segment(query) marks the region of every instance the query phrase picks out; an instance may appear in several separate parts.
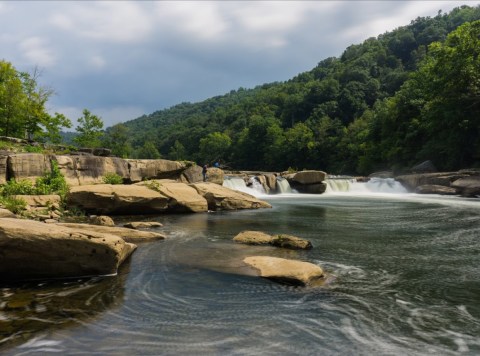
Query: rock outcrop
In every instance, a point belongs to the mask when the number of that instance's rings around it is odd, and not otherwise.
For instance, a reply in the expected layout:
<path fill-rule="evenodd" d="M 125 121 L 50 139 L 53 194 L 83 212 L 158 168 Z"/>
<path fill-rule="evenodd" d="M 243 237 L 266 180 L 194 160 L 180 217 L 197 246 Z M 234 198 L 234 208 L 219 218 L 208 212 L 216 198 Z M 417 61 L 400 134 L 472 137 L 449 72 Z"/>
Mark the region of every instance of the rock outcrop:
<path fill-rule="evenodd" d="M 165 212 L 168 208 L 168 198 L 158 192 L 141 185 L 118 185 L 101 184 L 97 185 L 91 185 L 72 187 L 67 197 L 67 202 L 69 206 L 75 206 L 90 213 L 101 214 L 148 214 Z"/>
<path fill-rule="evenodd" d="M 213 183 L 196 183 L 189 186 L 183 183 L 161 180 L 156 181 L 144 182 L 133 185 L 112 185 L 104 184 L 72 187 L 67 197 L 68 206 L 75 206 L 89 213 L 114 215 L 119 214 L 131 215 L 140 214 L 155 214 L 169 212 L 205 212 L 209 210 L 226 210 L 251 209 L 271 207 L 269 204 L 248 194 L 235 191 Z"/>
<path fill-rule="evenodd" d="M 283 248 L 294 249 L 311 249 L 312 245 L 310 241 L 295 236 L 283 234 L 275 235 L 270 235 L 262 232 L 256 231 L 243 231 L 234 237 L 233 240 L 238 243 L 241 243 L 253 245 L 270 245 Z"/>
<path fill-rule="evenodd" d="M 177 179 L 186 168 L 186 164 L 182 162 L 172 161 L 160 159 L 151 160 L 145 159 L 129 159 L 125 160 L 128 164 L 130 173 L 130 182 L 139 182 L 143 180 L 154 179 Z"/>
<path fill-rule="evenodd" d="M 24 279 L 57 278 L 115 274 L 120 264 L 135 250 L 136 246 L 126 242 L 118 236 L 90 231 L 79 231 L 67 227 L 27 220 L 22 220 L 7 218 L 1 218 L 0 223 L 0 279 L 17 281 Z"/>
<path fill-rule="evenodd" d="M 190 212 L 204 212 L 208 211 L 207 200 L 202 196 L 198 194 L 197 190 L 183 183 L 160 180 L 155 180 L 147 183 L 139 183 L 137 185 L 154 184 L 159 193 L 168 198 L 168 210 L 172 212 L 177 212 L 181 213 Z"/>
<path fill-rule="evenodd" d="M 420 186 L 415 189 L 415 193 L 422 194 L 431 194 L 450 195 L 456 195 L 457 193 L 456 189 L 454 188 L 438 185 L 424 185 Z"/>
<path fill-rule="evenodd" d="M 321 281 L 324 277 L 324 273 L 322 268 L 316 265 L 311 263 L 274 257 L 262 256 L 252 256 L 244 259 L 243 262 L 258 270 L 259 276 L 283 283 L 304 286 L 313 285 Z"/>
<path fill-rule="evenodd" d="M 197 183 L 190 185 L 202 196 L 207 200 L 209 210 L 229 210 L 248 209 L 271 208 L 271 205 L 249 194 L 227 188 L 210 182 L 204 183 Z"/>
<path fill-rule="evenodd" d="M 149 222 L 139 221 L 137 222 L 130 222 L 126 223 L 123 225 L 125 228 L 136 229 L 141 229 L 152 228 L 161 227 L 164 225 L 158 222 Z"/>
<path fill-rule="evenodd" d="M 325 192 L 327 186 L 324 182 L 326 178 L 326 173 L 322 171 L 307 170 L 289 174 L 283 175 L 288 181 L 291 187 L 301 193 L 314 194 L 321 194 Z"/>
<path fill-rule="evenodd" d="M 58 223 L 57 226 L 62 226 L 73 229 L 79 231 L 86 232 L 88 231 L 101 233 L 110 234 L 117 236 L 123 239 L 124 241 L 134 243 L 157 240 L 162 240 L 166 238 L 165 234 L 161 234 L 156 232 L 136 230 L 129 228 L 125 227 L 107 226 L 97 225 L 78 223 Z"/>
<path fill-rule="evenodd" d="M 463 178 L 458 179 L 452 182 L 451 185 L 452 188 L 456 189 L 459 194 L 466 197 L 472 197 L 480 195 L 480 178 L 479 174 L 474 176 L 471 176 Z"/>

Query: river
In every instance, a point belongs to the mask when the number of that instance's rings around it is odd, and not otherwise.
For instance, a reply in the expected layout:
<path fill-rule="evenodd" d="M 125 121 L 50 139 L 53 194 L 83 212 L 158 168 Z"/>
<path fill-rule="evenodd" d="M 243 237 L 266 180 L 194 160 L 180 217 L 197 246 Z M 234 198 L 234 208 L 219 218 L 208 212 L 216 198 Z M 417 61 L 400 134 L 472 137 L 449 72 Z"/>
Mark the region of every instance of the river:
<path fill-rule="evenodd" d="M 170 236 L 166 240 L 142 244 L 116 276 L 83 280 L 42 282 L 0 288 L 0 353 L 8 355 L 53 354 L 128 355 L 373 355 L 479 355 L 480 348 L 480 201 L 454 197 L 426 196 L 411 194 L 332 192 L 320 196 L 291 194 L 263 197 L 272 204 L 272 209 L 149 217 L 143 217 L 165 224 L 160 230 Z M 284 285 L 239 273 L 242 257 L 261 254 L 298 259 L 321 265 L 332 277 L 324 287 L 306 288 Z M 311 240 L 315 248 L 308 251 L 286 251 L 269 247 L 252 247 L 232 243 L 232 237 L 242 230 L 259 230 L 269 233 L 287 233 Z"/>

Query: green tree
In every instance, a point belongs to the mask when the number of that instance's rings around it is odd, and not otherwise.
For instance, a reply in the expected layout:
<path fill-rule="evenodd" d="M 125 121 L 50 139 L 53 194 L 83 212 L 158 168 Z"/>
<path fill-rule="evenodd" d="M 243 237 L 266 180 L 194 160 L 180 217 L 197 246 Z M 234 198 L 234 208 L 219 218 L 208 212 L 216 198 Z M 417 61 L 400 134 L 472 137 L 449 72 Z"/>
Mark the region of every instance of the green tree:
<path fill-rule="evenodd" d="M 129 128 L 123 124 L 119 123 L 111 127 L 107 130 L 107 134 L 103 136 L 103 145 L 107 148 L 112 149 L 112 154 L 118 157 L 127 158 L 131 155 L 132 149 L 129 140 Z"/>
<path fill-rule="evenodd" d="M 23 91 L 23 87 L 21 77 L 11 63 L 2 60 L 0 63 L 0 129 L 2 134 L 6 136 L 14 136 L 18 137 L 22 134 L 21 129 L 22 125 L 20 119 L 22 116 L 22 110 L 27 99 Z"/>
<path fill-rule="evenodd" d="M 161 155 L 155 145 L 152 141 L 146 141 L 144 145 L 138 150 L 137 154 L 138 158 L 147 159 L 160 159 Z"/>
<path fill-rule="evenodd" d="M 227 134 L 219 132 L 214 132 L 209 134 L 205 137 L 200 140 L 199 148 L 200 154 L 200 159 L 204 162 L 208 162 L 213 163 L 220 160 L 224 161 L 228 159 L 230 147 L 232 143 L 231 138 Z"/>
<path fill-rule="evenodd" d="M 174 144 L 171 148 L 168 155 L 169 159 L 174 160 L 186 160 L 187 157 L 187 153 L 185 148 L 183 144 L 178 140 L 176 140 Z"/>
<path fill-rule="evenodd" d="M 95 148 L 101 146 L 101 138 L 103 134 L 102 130 L 103 126 L 103 122 L 101 118 L 97 116 L 92 114 L 89 110 L 85 109 L 83 111 L 83 116 L 77 119 L 78 125 L 75 130 L 78 134 L 74 139 L 74 141 L 78 147 L 84 147 Z"/>

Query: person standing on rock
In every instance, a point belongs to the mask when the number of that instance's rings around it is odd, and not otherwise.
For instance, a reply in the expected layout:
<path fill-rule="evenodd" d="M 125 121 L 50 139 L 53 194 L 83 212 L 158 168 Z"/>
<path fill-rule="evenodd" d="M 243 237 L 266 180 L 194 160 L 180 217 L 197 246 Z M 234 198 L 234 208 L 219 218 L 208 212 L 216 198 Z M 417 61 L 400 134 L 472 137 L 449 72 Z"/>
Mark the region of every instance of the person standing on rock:
<path fill-rule="evenodd" d="M 203 181 L 206 182 L 207 180 L 207 172 L 208 166 L 206 163 L 203 167 L 202 172 L 203 177 Z"/>

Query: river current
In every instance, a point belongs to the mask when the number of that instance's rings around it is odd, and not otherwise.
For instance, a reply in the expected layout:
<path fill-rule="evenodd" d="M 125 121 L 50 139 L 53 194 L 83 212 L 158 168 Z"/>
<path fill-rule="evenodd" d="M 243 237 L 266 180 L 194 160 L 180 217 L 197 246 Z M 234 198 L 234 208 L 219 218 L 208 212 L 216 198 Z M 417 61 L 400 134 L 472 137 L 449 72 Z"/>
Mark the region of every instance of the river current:
<path fill-rule="evenodd" d="M 262 197 L 272 204 L 272 209 L 198 214 L 117 218 L 116 222 L 145 219 L 162 222 L 165 226 L 157 230 L 169 235 L 166 240 L 140 244 L 137 250 L 116 276 L 82 280 L 54 281 L 0 287 L 0 353 L 8 355 L 59 354 L 82 355 L 319 355 L 479 355 L 480 348 L 480 202 L 456 197 L 422 196 L 411 194 L 357 194 L 340 193 L 319 195 L 286 194 Z M 306 288 L 283 285 L 243 273 L 241 260 L 249 255 L 268 255 L 308 261 L 322 266 L 330 275 L 329 283 L 321 287 Z M 287 233 L 311 240 L 315 248 L 308 251 L 287 251 L 270 247 L 253 247 L 233 243 L 232 238 L 242 230 L 259 230 L 269 233 Z"/>

